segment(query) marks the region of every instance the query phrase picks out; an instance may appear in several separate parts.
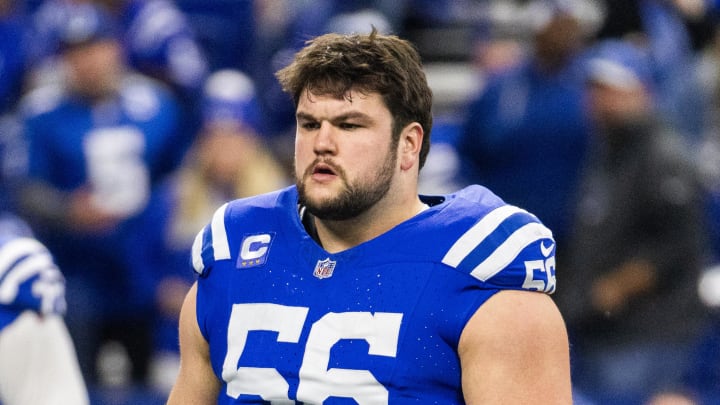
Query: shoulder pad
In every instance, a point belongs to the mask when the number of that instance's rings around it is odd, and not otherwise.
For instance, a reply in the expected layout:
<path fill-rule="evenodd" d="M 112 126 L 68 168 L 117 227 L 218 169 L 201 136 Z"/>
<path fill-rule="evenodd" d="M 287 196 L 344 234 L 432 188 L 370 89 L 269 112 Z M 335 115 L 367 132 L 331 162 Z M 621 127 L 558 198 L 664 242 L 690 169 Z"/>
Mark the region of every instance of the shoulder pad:
<path fill-rule="evenodd" d="M 555 287 L 555 264 L 554 260 L 555 244 L 551 231 L 540 222 L 535 216 L 520 208 L 510 205 L 505 205 L 494 209 L 478 221 L 457 240 L 443 257 L 442 262 L 447 265 L 469 274 L 490 287 L 538 290 L 552 292 Z"/>
<path fill-rule="evenodd" d="M 60 271 L 55 264 L 49 251 L 36 239 L 28 237 L 19 237 L 6 242 L 0 245 L 0 305 L 19 310 L 32 310 L 44 314 L 56 313 L 64 314 L 66 305 L 65 300 L 65 281 Z"/>
<path fill-rule="evenodd" d="M 226 203 L 216 210 L 212 218 L 211 223 L 202 229 L 197 235 L 195 239 L 191 250 L 192 264 L 194 271 L 202 277 L 207 276 L 213 264 L 217 260 L 230 259 L 230 252 L 225 223 L 225 213 L 229 204 Z"/>

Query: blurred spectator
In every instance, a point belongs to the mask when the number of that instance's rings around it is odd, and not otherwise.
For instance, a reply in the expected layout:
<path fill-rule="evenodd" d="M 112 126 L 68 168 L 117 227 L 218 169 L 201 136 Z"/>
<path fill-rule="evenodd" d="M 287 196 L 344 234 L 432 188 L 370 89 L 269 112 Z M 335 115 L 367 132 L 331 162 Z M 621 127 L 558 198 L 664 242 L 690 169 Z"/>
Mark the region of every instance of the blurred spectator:
<path fill-rule="evenodd" d="M 180 93 L 197 96 L 208 73 L 208 62 L 205 49 L 200 46 L 195 32 L 184 14 L 172 0 L 93 0 L 100 4 L 104 4 L 116 17 L 122 26 L 124 48 L 127 54 L 128 61 L 132 67 L 141 72 L 171 85 Z"/>
<path fill-rule="evenodd" d="M 708 220 L 710 224 L 711 239 L 715 262 L 720 264 L 720 27 L 716 32 L 715 38 L 702 53 L 703 91 L 712 100 L 711 109 L 709 110 L 707 130 L 698 149 L 697 163 L 703 176 L 703 182 L 707 196 L 708 208 Z"/>
<path fill-rule="evenodd" d="M 712 316 L 709 326 L 703 330 L 698 345 L 693 349 L 691 366 L 686 379 L 688 388 L 707 404 L 716 403 L 720 396 L 720 348 L 720 266 L 715 265 L 705 270 L 700 278 L 699 287 L 699 293 L 702 301 L 710 308 Z"/>
<path fill-rule="evenodd" d="M 461 175 L 466 183 L 479 183 L 492 189 L 506 201 L 532 211 L 552 230 L 559 246 L 564 246 L 577 180 L 577 173 L 582 162 L 588 137 L 582 102 L 582 86 L 580 62 L 584 45 L 582 31 L 575 16 L 562 10 L 556 10 L 534 33 L 531 53 L 520 64 L 508 70 L 489 76 L 482 92 L 468 106 L 458 144 L 461 163 Z"/>
<path fill-rule="evenodd" d="M 271 191 L 290 184 L 290 175 L 275 158 L 265 143 L 266 139 L 259 131 L 259 107 L 254 84 L 248 76 L 238 70 L 224 69 L 212 74 L 205 85 L 202 100 L 203 126 L 180 169 L 160 187 L 141 220 L 142 237 L 138 236 L 134 242 L 133 266 L 154 277 L 155 311 L 153 358 L 151 380 L 155 388 L 167 394 L 175 380 L 179 363 L 178 340 L 178 316 L 185 294 L 194 280 L 188 253 L 198 230 L 208 222 L 217 208 L 230 200 Z"/>
<path fill-rule="evenodd" d="M 0 0 L 0 115 L 11 111 L 14 107 L 22 93 L 28 61 L 27 48 L 28 31 L 27 26 L 27 17 L 21 5 L 13 0 Z"/>
<path fill-rule="evenodd" d="M 15 212 L 16 194 L 14 186 L 19 174 L 23 172 L 26 165 L 21 126 L 16 115 L 8 113 L 0 116 L 0 207 Z"/>
<path fill-rule="evenodd" d="M 166 166 L 168 153 L 174 150 L 178 126 L 177 105 L 170 92 L 157 82 L 133 72 L 124 62 L 120 43 L 112 20 L 98 8 L 86 4 L 73 10 L 58 31 L 64 80 L 35 90 L 27 96 L 22 105 L 23 132 L 28 146 L 28 168 L 20 190 L 19 203 L 38 235 L 56 256 L 68 279 L 68 325 L 77 345 L 83 371 L 91 383 L 119 384 L 144 381 L 150 346 L 150 321 L 146 315 L 153 308 L 152 293 L 147 288 L 151 275 L 137 271 L 126 262 L 134 253 L 126 249 L 137 231 L 132 222 L 145 208 L 154 187 L 170 169 Z M 109 367 L 105 359 L 124 358 L 127 351 L 127 367 Z M 105 370 L 96 375 L 95 360 L 99 370 Z"/>
<path fill-rule="evenodd" d="M 696 286 L 699 269 L 705 264 L 706 244 L 699 180 L 683 139 L 661 120 L 654 103 L 652 72 L 649 60 L 638 48 L 626 42 L 611 40 L 599 44 L 588 61 L 587 92 L 588 112 L 594 125 L 593 147 L 584 173 L 574 231 L 569 240 L 568 259 L 558 270 L 558 275 L 569 288 L 559 289 L 556 298 L 569 327 L 574 363 L 574 382 L 581 391 L 601 404 L 642 403 L 652 393 L 683 386 L 683 375 L 689 366 L 689 351 L 698 338 L 706 314 L 697 296 Z"/>
<path fill-rule="evenodd" d="M 689 377 L 689 384 L 702 395 L 711 398 L 720 398 L 720 256 L 720 67 L 720 29 L 715 28 L 715 38 L 706 48 L 703 53 L 705 75 L 704 88 L 713 100 L 709 126 L 702 143 L 696 160 L 702 174 L 707 198 L 707 221 L 710 230 L 713 264 L 704 270 L 700 278 L 699 287 L 700 299 L 711 309 L 712 323 L 705 331 L 695 353 L 695 361 Z"/>
<path fill-rule="evenodd" d="M 0 402 L 6 405 L 24 405 L 29 404 L 62 405 L 66 404 L 89 405 L 88 393 L 80 369 L 73 344 L 63 319 L 66 307 L 64 296 L 65 282 L 62 274 L 53 261 L 51 254 L 33 235 L 25 223 L 0 207 L 0 360 Z"/>
<path fill-rule="evenodd" d="M 653 62 L 652 73 L 656 81 L 656 99 L 658 111 L 666 116 L 669 123 L 675 127 L 679 134 L 685 136 L 693 144 L 699 142 L 705 128 L 705 115 L 709 106 L 709 100 L 705 98 L 699 82 L 696 50 L 693 38 L 698 38 L 697 33 L 693 36 L 687 23 L 690 14 L 702 12 L 704 0 L 602 0 L 603 6 L 606 11 L 604 22 L 597 34 L 598 39 L 619 39 L 632 41 L 638 46 L 645 48 Z"/>
<path fill-rule="evenodd" d="M 55 55 L 61 44 L 64 25 L 67 18 L 75 13 L 76 8 L 94 4 L 104 8 L 116 25 L 119 39 L 123 46 L 123 54 L 132 68 L 165 83 L 181 93 L 197 94 L 207 74 L 208 68 L 204 49 L 198 43 L 193 30 L 182 11 L 171 1 L 167 0 L 45 0 L 33 13 L 34 42 L 34 58 L 38 60 Z"/>
<path fill-rule="evenodd" d="M 496 161 L 487 165 L 474 158 L 466 158 L 478 149 L 493 154 L 484 147 L 493 141 L 474 131 L 489 129 L 490 136 L 507 145 L 518 140 L 517 136 L 537 126 L 547 125 L 535 110 L 544 102 L 544 93 L 555 92 L 554 98 L 547 101 L 548 105 L 571 104 L 560 100 L 562 93 L 579 92 L 575 65 L 583 46 L 583 39 L 593 32 L 601 15 L 591 0 L 576 0 L 566 6 L 555 0 L 491 0 L 487 1 L 447 0 L 436 2 L 413 0 L 414 9 L 407 12 L 407 26 L 402 28 L 416 43 L 424 58 L 434 62 L 426 64 L 426 73 L 434 94 L 434 123 L 433 147 L 421 176 L 421 190 L 453 190 L 460 183 L 475 181 L 481 176 L 494 177 L 498 170 Z M 559 14 L 566 14 L 574 26 L 565 33 L 569 38 L 559 40 L 560 57 L 556 67 L 548 48 L 555 39 L 539 39 L 537 34 Z M 481 144 L 473 147 L 473 151 L 459 151 L 467 144 L 474 145 L 479 140 Z M 522 121 L 516 127 L 512 121 L 515 115 Z M 571 117 L 566 130 L 577 124 Z M 552 142 L 561 143 L 562 135 Z M 479 116 L 470 116 L 483 109 Z"/>
<path fill-rule="evenodd" d="M 458 173 L 460 169 L 460 163 L 458 153 L 456 146 L 459 133 L 459 125 L 450 118 L 434 116 L 433 120 L 432 137 L 432 147 L 419 178 L 418 188 L 420 194 L 437 194 L 448 193 L 459 188 Z"/>
<path fill-rule="evenodd" d="M 129 66 L 139 72 L 166 84 L 173 91 L 182 111 L 180 116 L 183 121 L 179 127 L 173 154 L 168 155 L 168 166 L 178 165 L 197 131 L 199 124 L 197 98 L 208 73 L 208 60 L 206 51 L 197 40 L 194 30 L 183 12 L 171 0 L 45 0 L 32 15 L 33 31 L 31 52 L 36 81 L 52 81 L 57 75 L 55 57 L 60 46 L 62 31 L 68 18 L 82 8 L 91 5 L 102 7 L 116 26 L 118 40 L 122 45 L 122 54 Z"/>
<path fill-rule="evenodd" d="M 692 49 L 696 52 L 700 52 L 714 40 L 715 31 L 718 21 L 718 14 L 720 2 L 713 0 L 672 0 L 672 2 L 679 13 L 680 17 L 683 21 L 689 35 Z"/>
<path fill-rule="evenodd" d="M 0 360 L 0 403 L 7 405 L 42 404 L 70 404 L 85 405 L 89 403 L 87 389 L 79 367 L 74 345 L 63 318 L 66 310 L 65 291 L 65 280 L 46 247 L 36 239 L 28 225 L 13 213 L 7 198 L 0 198 Z M 0 194 L 9 192 L 6 182 L 9 174 L 6 169 L 13 164 L 7 164 L 13 151 L 4 138 L 0 138 Z"/>
<path fill-rule="evenodd" d="M 278 0 L 216 0 L 212 1 L 202 0 L 175 0 L 174 2 L 184 15 L 207 59 L 209 71 L 214 71 L 224 68 L 234 68 L 248 72 L 258 63 L 256 54 L 259 50 L 257 44 L 258 31 L 260 28 L 257 23 L 258 8 L 262 7 L 266 3 L 278 3 Z M 263 29 L 272 29 L 275 27 L 263 27 Z M 282 15 L 274 17 L 282 19 Z"/>

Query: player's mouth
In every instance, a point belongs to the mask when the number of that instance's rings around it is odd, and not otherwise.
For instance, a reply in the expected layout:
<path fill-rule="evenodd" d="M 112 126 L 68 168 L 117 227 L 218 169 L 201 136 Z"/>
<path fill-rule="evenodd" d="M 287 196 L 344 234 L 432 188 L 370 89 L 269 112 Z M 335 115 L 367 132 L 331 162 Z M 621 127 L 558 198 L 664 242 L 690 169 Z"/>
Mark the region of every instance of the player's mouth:
<path fill-rule="evenodd" d="M 321 182 L 326 182 L 331 180 L 337 177 L 338 171 L 330 165 L 326 163 L 319 162 L 315 164 L 312 168 L 311 174 L 313 180 Z"/>

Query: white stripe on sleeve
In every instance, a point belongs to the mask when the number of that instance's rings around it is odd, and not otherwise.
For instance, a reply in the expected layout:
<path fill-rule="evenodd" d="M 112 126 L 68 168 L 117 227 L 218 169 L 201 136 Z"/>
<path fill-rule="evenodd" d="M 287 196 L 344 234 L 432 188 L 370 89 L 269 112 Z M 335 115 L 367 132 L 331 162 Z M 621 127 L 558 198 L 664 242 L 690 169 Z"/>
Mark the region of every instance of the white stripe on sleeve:
<path fill-rule="evenodd" d="M 224 203 L 214 214 L 211 222 L 212 240 L 215 260 L 230 259 L 230 253 L 229 244 L 225 227 L 224 218 L 228 203 Z"/>
<path fill-rule="evenodd" d="M 453 267 L 457 267 L 463 259 L 464 259 L 505 220 L 516 213 L 527 213 L 527 211 L 511 205 L 505 205 L 492 211 L 484 217 L 457 240 L 442 259 L 443 263 Z"/>
<path fill-rule="evenodd" d="M 24 237 L 12 240 L 0 247 L 0 277 L 1 279 L 13 264 L 23 257 L 40 253 L 46 253 L 47 251 L 44 245 L 35 239 Z"/>
<path fill-rule="evenodd" d="M 192 263 L 193 267 L 196 273 L 202 274 L 204 268 L 204 264 L 201 255 L 202 251 L 204 228 L 196 236 L 193 242 L 192 249 L 191 247 Z"/>
<path fill-rule="evenodd" d="M 541 239 L 553 237 L 551 231 L 546 227 L 539 223 L 532 222 L 521 227 L 514 232 L 487 257 L 484 261 L 474 268 L 471 274 L 478 279 L 482 281 L 486 281 L 509 265 L 518 255 L 524 249 L 530 244 Z"/>

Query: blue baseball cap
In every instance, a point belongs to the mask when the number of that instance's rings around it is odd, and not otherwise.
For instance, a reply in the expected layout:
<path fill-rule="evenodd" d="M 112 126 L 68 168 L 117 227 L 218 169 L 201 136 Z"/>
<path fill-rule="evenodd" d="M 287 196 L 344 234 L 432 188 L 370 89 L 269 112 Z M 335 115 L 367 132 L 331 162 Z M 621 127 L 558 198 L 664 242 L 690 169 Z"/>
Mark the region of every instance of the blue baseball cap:
<path fill-rule="evenodd" d="M 589 82 L 599 83 L 613 87 L 627 89 L 642 87 L 649 90 L 654 88 L 652 64 L 649 56 L 639 47 L 626 41 L 612 39 L 600 42 L 591 49 L 590 57 L 587 62 L 586 77 Z"/>
<path fill-rule="evenodd" d="M 204 123 L 208 123 L 225 120 L 238 122 L 251 127 L 256 131 L 260 131 L 260 111 L 259 102 L 257 98 L 254 84 L 251 78 L 241 71 L 234 69 L 222 69 L 211 74 L 207 79 L 203 88 L 202 103 L 202 114 Z"/>
<path fill-rule="evenodd" d="M 118 29 L 116 23 L 111 16 L 98 6 L 88 3 L 69 5 L 66 17 L 57 28 L 57 38 L 60 50 L 64 50 L 106 39 L 113 39 L 118 37 Z"/>

